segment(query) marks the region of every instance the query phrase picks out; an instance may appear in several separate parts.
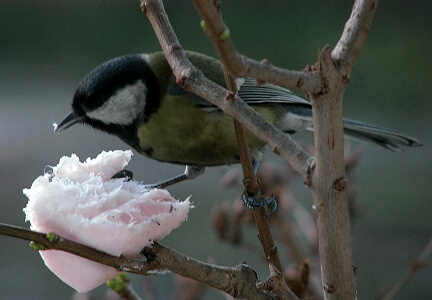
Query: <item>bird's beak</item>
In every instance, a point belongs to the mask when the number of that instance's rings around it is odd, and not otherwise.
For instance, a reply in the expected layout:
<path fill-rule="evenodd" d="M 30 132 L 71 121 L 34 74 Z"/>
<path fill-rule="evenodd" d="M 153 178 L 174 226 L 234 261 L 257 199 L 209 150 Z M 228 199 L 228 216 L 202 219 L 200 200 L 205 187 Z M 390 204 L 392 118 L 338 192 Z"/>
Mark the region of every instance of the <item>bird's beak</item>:
<path fill-rule="evenodd" d="M 84 122 L 83 121 L 83 117 L 81 116 L 75 116 L 73 112 L 70 112 L 59 124 L 55 125 L 54 126 L 54 132 L 58 133 L 70 127 L 75 124 Z"/>

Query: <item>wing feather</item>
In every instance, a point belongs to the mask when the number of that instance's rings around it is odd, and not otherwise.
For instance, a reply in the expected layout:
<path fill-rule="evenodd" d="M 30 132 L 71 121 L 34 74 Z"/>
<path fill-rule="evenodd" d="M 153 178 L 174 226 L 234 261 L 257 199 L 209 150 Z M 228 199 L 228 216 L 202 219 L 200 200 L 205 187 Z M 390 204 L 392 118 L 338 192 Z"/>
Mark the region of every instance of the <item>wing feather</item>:
<path fill-rule="evenodd" d="M 289 90 L 281 87 L 270 84 L 265 84 L 257 85 L 255 79 L 249 77 L 245 78 L 239 78 L 236 80 L 238 87 L 238 96 L 249 105 L 268 104 L 272 103 L 285 104 L 297 104 L 309 107 L 311 106 L 310 102 L 298 96 Z M 199 107 L 206 110 L 218 110 L 218 108 L 204 99 L 179 87 L 174 80 L 170 80 L 168 87 L 168 94 L 175 96 L 182 96 L 188 94 L 191 100 Z"/>
<path fill-rule="evenodd" d="M 291 104 L 299 104 L 303 105 L 310 106 L 310 102 L 298 96 L 289 90 L 281 87 L 270 84 L 265 84 L 257 85 L 255 79 L 248 77 L 246 78 L 237 79 L 238 87 L 239 91 L 238 92 L 239 96 L 248 104 L 264 104 L 268 103 Z"/>

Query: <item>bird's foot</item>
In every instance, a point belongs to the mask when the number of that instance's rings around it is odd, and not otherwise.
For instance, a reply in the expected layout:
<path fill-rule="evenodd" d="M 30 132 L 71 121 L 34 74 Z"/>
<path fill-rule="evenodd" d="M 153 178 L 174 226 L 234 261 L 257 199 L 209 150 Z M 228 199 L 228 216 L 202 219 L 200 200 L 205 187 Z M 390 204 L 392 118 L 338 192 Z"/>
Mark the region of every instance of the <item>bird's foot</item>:
<path fill-rule="evenodd" d="M 127 181 L 131 181 L 133 178 L 133 172 L 129 170 L 124 169 L 114 174 L 111 178 L 111 179 L 115 179 L 124 178 L 126 182 Z"/>
<path fill-rule="evenodd" d="M 254 210 L 267 207 L 268 208 L 268 212 L 265 216 L 265 217 L 269 217 L 271 215 L 276 211 L 277 207 L 277 203 L 275 198 L 273 194 L 271 197 L 263 197 L 260 190 L 259 189 L 257 195 L 253 196 L 250 196 L 247 191 L 246 189 L 241 196 L 244 205 L 250 209 Z"/>

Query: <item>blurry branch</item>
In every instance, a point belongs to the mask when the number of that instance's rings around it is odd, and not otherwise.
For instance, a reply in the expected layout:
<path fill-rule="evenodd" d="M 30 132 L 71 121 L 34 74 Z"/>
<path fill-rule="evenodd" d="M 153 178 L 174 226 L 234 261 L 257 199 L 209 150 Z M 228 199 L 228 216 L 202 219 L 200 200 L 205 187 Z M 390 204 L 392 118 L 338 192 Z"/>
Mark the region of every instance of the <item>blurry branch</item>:
<path fill-rule="evenodd" d="M 155 242 L 151 245 L 146 247 L 142 250 L 142 254 L 148 261 L 143 261 L 127 258 L 122 256 L 118 257 L 110 255 L 87 246 L 72 241 L 51 233 L 46 234 L 19 227 L 6 224 L 0 223 L 0 235 L 5 235 L 22 239 L 32 241 L 33 247 L 43 251 L 46 250 L 59 250 L 74 254 L 105 265 L 110 266 L 120 271 L 146 275 L 169 271 L 219 289 L 236 298 L 257 299 L 275 299 L 275 297 L 260 288 L 256 272 L 249 266 L 243 263 L 232 267 L 224 267 L 206 263 L 189 257 L 169 248 L 163 246 Z M 297 299 L 290 297 L 285 297 L 284 299 Z"/>
<path fill-rule="evenodd" d="M 177 38 L 161 2 L 157 0 L 141 0 L 141 7 L 143 11 L 147 16 L 155 32 L 167 60 L 170 65 L 179 85 L 185 89 L 192 92 L 220 108 L 225 114 L 232 117 L 241 123 L 248 129 L 265 142 L 277 153 L 291 164 L 296 171 L 306 177 L 311 164 L 314 158 L 294 142 L 291 137 L 273 126 L 252 108 L 246 104 L 236 95 L 234 95 L 226 89 L 216 84 L 205 77 L 202 72 L 191 64 Z"/>
<path fill-rule="evenodd" d="M 387 292 L 382 298 L 379 298 L 383 300 L 388 300 L 393 299 L 396 295 L 411 279 L 421 268 L 425 267 L 425 263 L 428 258 L 432 253 L 432 237 L 429 242 L 418 258 L 414 259 L 411 264 L 409 268 L 397 282 Z"/>

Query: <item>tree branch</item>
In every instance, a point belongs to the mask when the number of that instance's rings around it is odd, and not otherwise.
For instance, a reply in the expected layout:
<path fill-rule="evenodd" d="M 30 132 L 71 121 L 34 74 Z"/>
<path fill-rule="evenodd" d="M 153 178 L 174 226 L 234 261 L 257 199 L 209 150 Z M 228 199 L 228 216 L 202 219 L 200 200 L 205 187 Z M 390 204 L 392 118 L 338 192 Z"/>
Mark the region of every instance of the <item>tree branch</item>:
<path fill-rule="evenodd" d="M 344 163 L 343 127 L 342 122 L 342 95 L 344 86 L 333 66 L 330 53 L 330 47 L 325 47 L 321 53 L 317 68 L 327 83 L 328 87 L 325 93 L 311 96 L 314 124 L 314 138 L 316 153 L 316 162 L 310 186 L 312 190 L 314 201 L 314 206 L 317 224 L 322 281 L 325 299 L 356 299 L 356 289 L 352 264 L 350 240 L 350 224 L 346 189 L 346 182 Z"/>
<path fill-rule="evenodd" d="M 154 243 L 151 247 L 147 247 L 143 250 L 143 254 L 147 257 L 153 258 L 149 263 L 151 269 L 159 270 L 163 270 L 170 266 L 169 270 L 175 273 L 195 280 L 217 288 L 231 295 L 236 298 L 257 299 L 274 299 L 274 297 L 263 290 L 257 287 L 258 281 L 256 272 L 249 266 L 245 264 L 240 264 L 233 267 L 228 267 L 218 266 L 201 262 L 158 244 Z"/>
<path fill-rule="evenodd" d="M 42 249 L 47 250 L 49 249 L 54 250 L 59 250 L 80 256 L 99 263 L 113 267 L 120 271 L 127 271 L 134 270 L 136 272 L 145 270 L 145 268 L 141 268 L 136 265 L 134 260 L 123 257 L 122 256 L 118 257 L 110 255 L 95 249 L 69 240 L 57 235 L 51 238 L 48 238 L 46 233 L 42 233 L 19 227 L 7 224 L 0 223 L 0 234 L 31 241 L 43 246 Z"/>
<path fill-rule="evenodd" d="M 224 24 L 222 20 L 217 18 L 217 11 L 211 1 L 207 0 L 194 0 L 195 5 L 204 22 L 205 28 L 210 34 L 211 39 L 226 71 L 236 77 L 252 77 L 264 82 L 268 82 L 291 89 L 296 89 L 301 91 L 314 93 L 321 90 L 321 78 L 316 74 L 305 71 L 295 71 L 287 70 L 270 65 L 267 61 L 260 62 L 246 57 L 236 52 L 234 45 L 230 36 L 230 29 Z M 224 35 L 229 38 L 216 38 Z"/>
<path fill-rule="evenodd" d="M 359 58 L 362 48 L 366 40 L 371 27 L 374 16 L 378 6 L 379 0 L 357 0 L 354 5 L 350 17 L 346 23 L 341 37 L 334 48 L 331 55 L 335 64 L 341 68 L 342 75 L 349 76 L 352 68 Z"/>
<path fill-rule="evenodd" d="M 320 93 L 310 94 L 314 124 L 314 138 L 316 154 L 316 163 L 314 172 L 312 176 L 311 188 L 313 193 L 315 213 L 316 213 L 323 286 L 325 299 L 357 299 L 351 253 L 350 238 L 350 225 L 347 194 L 346 188 L 347 180 L 344 165 L 344 158 L 342 100 L 344 91 L 349 81 L 349 75 L 353 65 L 357 60 L 367 36 L 376 8 L 377 1 L 356 0 L 349 20 L 335 49 L 331 52 L 330 47 L 326 47 L 320 52 L 316 70 L 320 74 L 324 87 Z"/>
<path fill-rule="evenodd" d="M 6 224 L 0 223 L 0 235 L 5 235 L 31 241 L 43 246 L 43 251 L 48 250 L 61 250 L 114 268 L 120 271 L 145 275 L 149 275 L 161 272 L 169 271 L 195 280 L 202 283 L 219 289 L 227 293 L 236 298 L 259 299 L 275 299 L 275 297 L 258 287 L 259 282 L 255 271 L 249 266 L 245 264 L 240 264 L 233 267 L 226 267 L 205 263 L 189 257 L 174 250 L 163 246 L 155 242 L 151 245 L 144 248 L 142 253 L 148 261 L 143 261 L 127 258 L 122 256 L 118 257 L 113 256 L 87 246 L 74 242 L 52 233 L 46 234 L 19 227 Z M 282 298 L 285 299 L 297 299 L 295 298 Z"/>
<path fill-rule="evenodd" d="M 254 217 L 258 231 L 258 236 L 265 254 L 266 260 L 270 267 L 273 266 L 277 271 L 272 273 L 277 274 L 279 276 L 275 276 L 274 281 L 283 281 L 283 277 L 278 274 L 282 274 L 282 266 L 280 261 L 277 247 L 275 246 L 270 228 L 266 218 L 266 212 L 264 208 L 261 208 L 257 210 L 253 210 Z M 260 187 L 254 170 L 247 140 L 245 128 L 240 122 L 233 118 L 239 152 L 239 154 L 243 171 L 244 178 L 249 180 L 244 182 L 248 195 L 253 197 L 257 196 Z M 227 87 L 234 95 L 237 94 L 237 87 L 235 83 L 235 78 L 225 71 L 224 73 Z M 280 287 L 283 291 L 279 290 L 277 294 L 287 294 L 291 297 L 295 298 L 295 295 L 291 291 L 286 284 L 281 284 Z M 218 17 L 222 22 L 222 16 L 219 9 Z"/>

